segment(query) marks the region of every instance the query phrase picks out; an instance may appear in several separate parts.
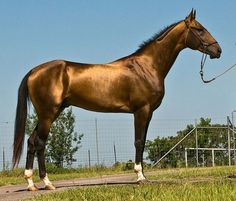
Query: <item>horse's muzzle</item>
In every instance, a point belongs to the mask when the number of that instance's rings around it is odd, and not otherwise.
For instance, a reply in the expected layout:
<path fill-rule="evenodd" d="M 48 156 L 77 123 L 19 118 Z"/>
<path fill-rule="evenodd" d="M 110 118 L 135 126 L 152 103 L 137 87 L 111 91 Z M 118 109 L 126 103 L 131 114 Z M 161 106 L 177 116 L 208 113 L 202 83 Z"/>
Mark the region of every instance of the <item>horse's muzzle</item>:
<path fill-rule="evenodd" d="M 220 58 L 222 52 L 222 48 L 221 50 L 220 46 L 216 48 L 213 49 L 215 50 L 210 50 L 210 48 L 208 52 L 207 50 L 207 52 L 210 56 L 211 59 L 218 58 Z"/>

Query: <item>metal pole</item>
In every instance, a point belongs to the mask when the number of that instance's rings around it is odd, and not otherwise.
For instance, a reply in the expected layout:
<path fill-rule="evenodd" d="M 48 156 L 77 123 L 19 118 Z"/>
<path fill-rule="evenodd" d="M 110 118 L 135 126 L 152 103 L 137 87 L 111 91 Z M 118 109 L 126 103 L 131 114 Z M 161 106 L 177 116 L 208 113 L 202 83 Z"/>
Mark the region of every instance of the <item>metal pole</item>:
<path fill-rule="evenodd" d="M 229 124 L 230 124 L 229 116 L 227 116 L 227 120 L 228 130 L 228 163 L 230 167 L 231 165 L 231 153 L 230 138 L 230 131 L 229 126 L 230 128 Z"/>
<path fill-rule="evenodd" d="M 115 142 L 113 146 L 114 153 L 115 165 L 117 163 L 117 159 L 116 150 Z"/>
<path fill-rule="evenodd" d="M 197 125 L 197 121 L 195 118 L 195 129 L 196 127 L 195 132 L 195 137 L 196 151 L 196 162 L 198 168 L 199 165 L 198 152 L 198 136 Z"/>
<path fill-rule="evenodd" d="M 99 155 L 98 142 L 98 133 L 97 122 L 97 118 L 95 118 L 95 126 L 96 140 L 96 145 L 97 159 L 97 165 L 99 165 Z"/>
<path fill-rule="evenodd" d="M 188 163 L 187 154 L 187 148 L 185 148 L 185 163 L 186 169 L 188 167 Z"/>
<path fill-rule="evenodd" d="M 88 150 L 88 161 L 89 165 L 88 163 L 90 169 L 91 167 L 91 161 L 90 150 Z"/>
<path fill-rule="evenodd" d="M 212 166 L 215 167 L 215 160 L 214 153 L 214 149 L 212 149 Z"/>
<path fill-rule="evenodd" d="M 3 171 L 7 170 L 6 169 L 5 158 L 5 151 L 3 146 Z"/>
<path fill-rule="evenodd" d="M 236 158 L 235 143 L 235 134 L 234 130 L 235 132 L 234 127 L 235 129 L 234 122 L 234 112 L 236 112 L 236 110 L 232 111 L 231 115 L 232 113 L 232 125 L 233 129 L 232 127 L 233 141 L 233 147 L 234 151 L 233 149 L 234 161 L 234 165 L 236 165 Z"/>
<path fill-rule="evenodd" d="M 202 156 L 203 162 L 202 163 L 204 168 L 205 166 L 205 154 L 204 150 Z M 198 149 L 199 149 L 199 148 L 198 147 Z"/>

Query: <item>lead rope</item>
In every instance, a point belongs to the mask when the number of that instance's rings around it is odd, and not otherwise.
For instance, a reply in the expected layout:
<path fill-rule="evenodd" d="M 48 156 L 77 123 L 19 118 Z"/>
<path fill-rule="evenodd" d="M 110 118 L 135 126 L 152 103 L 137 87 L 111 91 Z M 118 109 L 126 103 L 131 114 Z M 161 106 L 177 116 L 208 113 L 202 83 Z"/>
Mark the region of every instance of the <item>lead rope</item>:
<path fill-rule="evenodd" d="M 199 73 L 200 73 L 201 78 L 204 83 L 209 83 L 220 77 L 229 71 L 236 66 L 236 63 L 231 66 L 225 70 L 225 71 L 220 74 L 209 80 L 205 80 L 204 78 L 204 74 L 203 69 L 206 61 L 207 55 L 208 54 L 203 53 L 201 61 L 201 69 Z"/>

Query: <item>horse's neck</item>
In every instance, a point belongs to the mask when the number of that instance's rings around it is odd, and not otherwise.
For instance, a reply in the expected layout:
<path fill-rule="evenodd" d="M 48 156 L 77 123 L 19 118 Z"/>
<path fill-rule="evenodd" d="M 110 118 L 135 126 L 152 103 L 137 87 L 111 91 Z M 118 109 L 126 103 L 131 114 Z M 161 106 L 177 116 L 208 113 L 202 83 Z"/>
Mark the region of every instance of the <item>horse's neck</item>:
<path fill-rule="evenodd" d="M 151 65 L 157 70 L 159 75 L 164 78 L 165 78 L 171 68 L 177 57 L 180 51 L 185 48 L 185 27 L 183 23 L 180 23 L 177 25 L 161 40 L 160 41 L 156 40 L 151 44 L 150 43 L 150 47 L 149 51 L 147 48 L 146 52 L 152 63 Z"/>

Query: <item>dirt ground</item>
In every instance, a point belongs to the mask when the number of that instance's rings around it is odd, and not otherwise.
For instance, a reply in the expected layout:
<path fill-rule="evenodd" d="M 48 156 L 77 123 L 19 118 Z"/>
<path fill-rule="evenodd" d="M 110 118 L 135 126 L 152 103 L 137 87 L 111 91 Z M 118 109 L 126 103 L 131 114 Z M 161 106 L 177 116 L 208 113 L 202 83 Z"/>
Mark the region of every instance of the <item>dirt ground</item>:
<path fill-rule="evenodd" d="M 0 201 L 17 201 L 43 194 L 56 192 L 64 190 L 71 188 L 77 188 L 86 186 L 107 185 L 112 185 L 133 184 L 137 184 L 136 179 L 136 175 L 134 174 L 119 174 L 121 175 L 104 176 L 93 178 L 74 179 L 57 181 L 53 182 L 53 183 L 57 188 L 57 189 L 53 191 L 45 190 L 43 188 L 43 183 L 36 183 L 37 187 L 39 187 L 40 190 L 36 192 L 30 192 L 26 190 L 27 185 L 26 184 L 16 185 L 6 186 L 0 187 Z"/>

